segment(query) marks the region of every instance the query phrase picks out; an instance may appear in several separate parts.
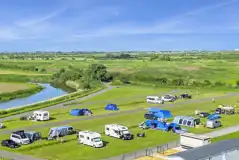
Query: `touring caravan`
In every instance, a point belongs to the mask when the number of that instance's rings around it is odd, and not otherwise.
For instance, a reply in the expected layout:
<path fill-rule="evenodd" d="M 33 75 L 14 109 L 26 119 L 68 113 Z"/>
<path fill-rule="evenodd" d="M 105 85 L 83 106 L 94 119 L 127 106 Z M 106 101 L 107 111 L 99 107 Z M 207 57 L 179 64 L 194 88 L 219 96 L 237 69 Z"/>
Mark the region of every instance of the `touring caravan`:
<path fill-rule="evenodd" d="M 48 140 L 57 139 L 58 137 L 62 137 L 68 135 L 74 134 L 75 132 L 72 126 L 62 126 L 58 127 L 55 127 L 50 129 L 48 136 Z"/>
<path fill-rule="evenodd" d="M 46 121 L 50 119 L 50 113 L 48 111 L 44 111 L 40 110 L 38 111 L 34 111 L 33 113 L 33 117 L 32 115 L 33 120 L 42 121 Z"/>
<path fill-rule="evenodd" d="M 133 139 L 133 135 L 129 132 L 128 128 L 124 126 L 116 124 L 107 124 L 109 125 L 105 125 L 105 135 L 110 136 L 121 139 L 126 140 L 128 140 Z"/>
<path fill-rule="evenodd" d="M 101 139 L 101 135 L 100 134 L 96 132 L 89 131 L 85 130 L 87 131 L 80 131 L 78 134 L 78 142 L 81 144 L 92 146 L 92 147 L 97 148 L 103 147 L 103 143 Z"/>

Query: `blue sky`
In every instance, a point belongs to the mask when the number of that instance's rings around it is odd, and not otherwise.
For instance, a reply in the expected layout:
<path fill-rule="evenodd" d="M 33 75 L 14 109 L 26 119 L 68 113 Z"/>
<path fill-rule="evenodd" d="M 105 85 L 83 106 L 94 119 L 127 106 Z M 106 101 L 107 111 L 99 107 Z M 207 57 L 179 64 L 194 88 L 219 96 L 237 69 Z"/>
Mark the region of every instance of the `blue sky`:
<path fill-rule="evenodd" d="M 216 50 L 221 49 L 234 49 L 239 48 L 239 0 L 0 0 L 0 51 L 30 51 L 43 50 L 48 51 L 59 50 L 64 51 L 81 50 L 90 51 L 94 50 L 103 51 L 136 50 L 179 50 L 202 49 Z"/>

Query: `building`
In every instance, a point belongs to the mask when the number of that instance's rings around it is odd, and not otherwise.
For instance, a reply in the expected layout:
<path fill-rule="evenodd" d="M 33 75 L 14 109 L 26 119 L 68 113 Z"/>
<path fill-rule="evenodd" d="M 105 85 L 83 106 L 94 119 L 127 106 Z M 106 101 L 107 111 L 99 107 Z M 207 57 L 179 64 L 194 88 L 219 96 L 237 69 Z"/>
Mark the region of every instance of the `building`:
<path fill-rule="evenodd" d="M 225 140 L 217 143 L 213 143 L 200 147 L 192 149 L 191 149 L 181 152 L 171 155 L 168 158 L 168 160 L 239 160 L 239 139 L 228 139 L 230 140 Z"/>

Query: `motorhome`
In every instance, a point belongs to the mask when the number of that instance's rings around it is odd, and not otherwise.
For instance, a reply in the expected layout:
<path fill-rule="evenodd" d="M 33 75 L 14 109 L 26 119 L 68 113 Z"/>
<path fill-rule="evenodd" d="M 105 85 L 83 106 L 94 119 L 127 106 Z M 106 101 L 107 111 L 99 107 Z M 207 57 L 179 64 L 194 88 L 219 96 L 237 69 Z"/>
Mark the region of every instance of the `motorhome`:
<path fill-rule="evenodd" d="M 54 127 L 50 129 L 48 136 L 48 140 L 57 139 L 58 137 L 62 137 L 68 135 L 74 134 L 75 132 L 75 131 L 72 126 L 61 126 L 59 127 Z"/>
<path fill-rule="evenodd" d="M 211 138 L 207 136 L 202 135 L 198 135 L 191 133 L 184 133 L 180 135 L 180 144 L 182 148 L 194 148 L 206 145 L 211 143 Z"/>
<path fill-rule="evenodd" d="M 92 146 L 92 147 L 97 148 L 103 147 L 103 141 L 101 140 L 101 136 L 100 134 L 96 132 L 89 131 L 85 130 L 87 131 L 80 131 L 78 134 L 78 142 L 81 144 Z"/>
<path fill-rule="evenodd" d="M 105 135 L 110 136 L 121 139 L 126 140 L 128 140 L 133 139 L 133 135 L 129 132 L 128 128 L 124 126 L 116 124 L 107 124 L 109 125 L 105 125 Z"/>
<path fill-rule="evenodd" d="M 26 136 L 24 130 L 18 130 L 20 131 L 12 132 L 11 136 L 10 134 L 10 139 L 16 143 L 19 144 L 23 145 L 21 144 L 29 144 L 30 142 L 29 138 Z"/>
<path fill-rule="evenodd" d="M 165 103 L 164 102 L 160 97 L 156 96 L 147 96 L 146 99 L 147 103 L 161 104 Z"/>
<path fill-rule="evenodd" d="M 38 111 L 34 111 L 33 114 L 32 118 L 33 120 L 42 121 L 46 121 L 50 119 L 50 113 L 48 111 L 44 111 L 40 110 Z"/>

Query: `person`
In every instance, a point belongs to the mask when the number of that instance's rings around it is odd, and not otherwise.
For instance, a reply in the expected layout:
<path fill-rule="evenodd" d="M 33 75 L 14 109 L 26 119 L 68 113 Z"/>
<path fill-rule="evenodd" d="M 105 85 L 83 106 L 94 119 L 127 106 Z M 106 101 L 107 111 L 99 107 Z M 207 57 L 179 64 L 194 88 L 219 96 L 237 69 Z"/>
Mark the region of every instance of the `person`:
<path fill-rule="evenodd" d="M 215 103 L 215 98 L 212 98 L 213 103 Z"/>

